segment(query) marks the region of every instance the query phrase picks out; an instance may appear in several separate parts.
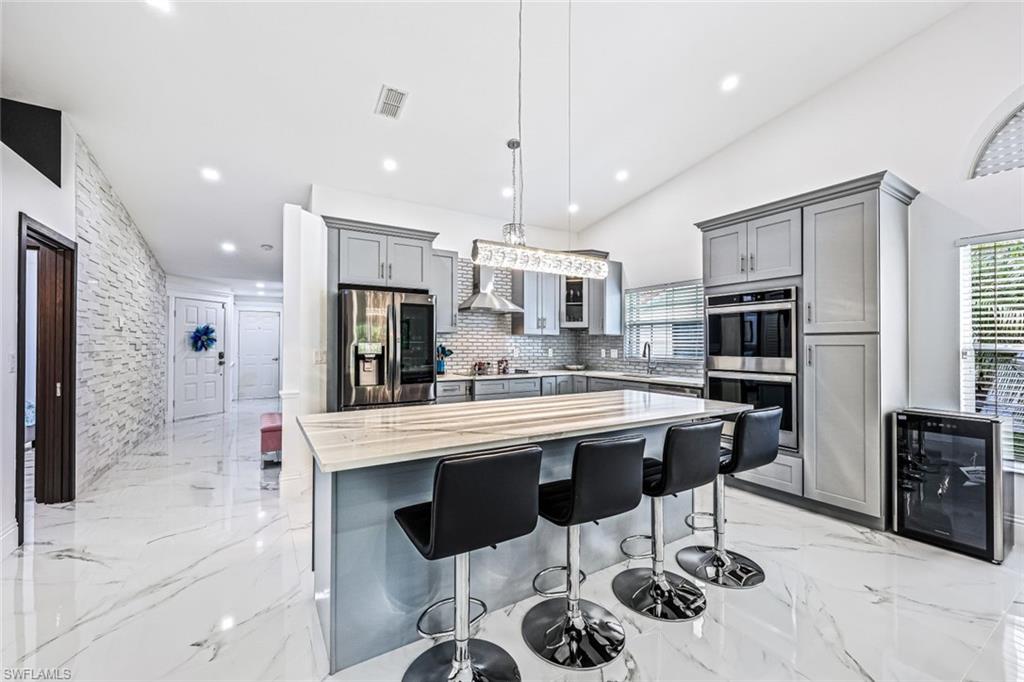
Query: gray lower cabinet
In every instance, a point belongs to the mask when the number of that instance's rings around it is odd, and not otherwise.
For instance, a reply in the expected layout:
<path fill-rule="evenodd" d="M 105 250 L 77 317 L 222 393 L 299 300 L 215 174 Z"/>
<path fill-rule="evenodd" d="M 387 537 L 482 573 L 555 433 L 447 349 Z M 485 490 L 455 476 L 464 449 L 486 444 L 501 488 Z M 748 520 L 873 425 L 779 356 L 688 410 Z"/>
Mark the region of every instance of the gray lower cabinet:
<path fill-rule="evenodd" d="M 558 394 L 558 381 L 561 377 L 550 376 L 541 378 L 541 395 L 554 395 Z"/>
<path fill-rule="evenodd" d="M 429 288 L 430 292 L 435 295 L 435 315 L 436 333 L 456 332 L 458 319 L 458 264 L 459 256 L 456 251 L 452 251 L 433 249 L 431 257 L 431 280 Z"/>
<path fill-rule="evenodd" d="M 879 331 L 879 190 L 871 190 L 807 206 L 803 209 L 804 311 L 804 333 L 870 333 Z"/>
<path fill-rule="evenodd" d="M 339 281 L 347 284 L 374 285 L 385 286 L 387 282 L 386 264 L 387 258 L 387 236 L 363 231 L 341 229 L 340 234 L 340 256 Z"/>
<path fill-rule="evenodd" d="M 473 400 L 496 400 L 510 398 L 528 397 L 541 395 L 541 377 L 536 377 L 524 378 L 494 379 L 474 380 L 473 385 Z"/>
<path fill-rule="evenodd" d="M 882 515 L 883 472 L 881 455 L 885 435 L 882 431 L 879 356 L 879 340 L 877 335 L 805 336 L 805 345 L 802 436 L 803 464 L 803 493 L 805 497 L 878 518 Z"/>
<path fill-rule="evenodd" d="M 441 404 L 448 403 L 467 402 L 472 399 L 470 387 L 471 381 L 438 381 L 436 387 L 437 403 Z"/>
<path fill-rule="evenodd" d="M 586 393 L 588 390 L 588 378 L 585 376 L 572 376 L 572 393 Z"/>
<path fill-rule="evenodd" d="M 576 394 L 575 381 L 576 377 L 569 375 L 561 375 L 563 376 L 554 377 L 556 380 L 556 393 L 559 395 Z"/>
<path fill-rule="evenodd" d="M 803 460 L 799 457 L 780 453 L 772 463 L 735 475 L 739 479 L 799 496 L 803 495 Z"/>

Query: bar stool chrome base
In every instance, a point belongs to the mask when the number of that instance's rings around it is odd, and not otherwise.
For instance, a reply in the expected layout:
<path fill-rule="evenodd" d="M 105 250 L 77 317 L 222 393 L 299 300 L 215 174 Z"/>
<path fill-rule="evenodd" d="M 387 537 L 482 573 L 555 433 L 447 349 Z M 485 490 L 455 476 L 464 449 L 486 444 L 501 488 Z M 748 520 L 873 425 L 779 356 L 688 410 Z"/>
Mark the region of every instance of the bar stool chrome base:
<path fill-rule="evenodd" d="M 743 555 L 730 551 L 707 546 L 691 546 L 681 549 L 675 557 L 680 567 L 688 574 L 702 581 L 722 587 L 734 589 L 746 589 L 754 587 L 764 582 L 765 574 L 762 568 L 755 562 Z"/>
<path fill-rule="evenodd" d="M 701 616 L 707 608 L 706 598 L 698 587 L 679 575 L 667 571 L 662 573 L 660 580 L 655 578 L 651 568 L 636 568 L 624 571 L 615 576 L 612 585 L 613 592 L 621 603 L 637 613 L 662 621 L 689 621 Z"/>
<path fill-rule="evenodd" d="M 529 648 L 540 657 L 553 665 L 572 670 L 583 670 L 600 668 L 614 661 L 624 651 L 626 635 L 623 626 L 613 614 L 602 606 L 584 599 L 578 600 L 578 614 L 574 617 L 568 609 L 566 599 L 549 599 L 536 605 L 525 614 L 522 625 L 522 635 Z"/>
<path fill-rule="evenodd" d="M 417 657 L 407 669 L 403 677 L 403 682 L 437 682 L 446 680 L 452 682 L 521 682 L 521 676 L 517 665 L 512 657 L 502 648 L 488 641 L 471 638 L 468 642 L 470 657 L 469 661 L 455 662 L 456 642 L 451 640 L 435 645 Z"/>

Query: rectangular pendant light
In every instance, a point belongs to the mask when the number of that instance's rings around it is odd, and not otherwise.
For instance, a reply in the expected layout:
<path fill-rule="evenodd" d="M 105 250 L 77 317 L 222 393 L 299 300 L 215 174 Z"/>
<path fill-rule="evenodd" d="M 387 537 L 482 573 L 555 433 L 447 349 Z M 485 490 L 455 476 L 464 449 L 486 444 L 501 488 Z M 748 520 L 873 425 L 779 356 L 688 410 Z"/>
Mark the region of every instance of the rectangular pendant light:
<path fill-rule="evenodd" d="M 608 274 L 608 264 L 606 259 L 583 254 L 506 244 L 501 242 L 477 239 L 473 243 L 472 259 L 474 263 L 486 266 L 556 274 L 565 276 L 604 279 Z"/>

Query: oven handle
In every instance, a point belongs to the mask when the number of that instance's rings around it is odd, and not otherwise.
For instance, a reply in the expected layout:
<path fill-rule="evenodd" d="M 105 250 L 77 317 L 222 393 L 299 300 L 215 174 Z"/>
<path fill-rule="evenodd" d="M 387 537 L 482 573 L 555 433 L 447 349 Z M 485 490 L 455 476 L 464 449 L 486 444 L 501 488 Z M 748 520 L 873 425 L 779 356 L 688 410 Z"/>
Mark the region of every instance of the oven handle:
<path fill-rule="evenodd" d="M 706 375 L 710 378 L 715 378 L 762 381 L 778 383 L 787 383 L 795 385 L 797 377 L 795 375 L 781 374 L 770 374 L 743 372 L 733 372 L 714 370 L 709 370 Z"/>
<path fill-rule="evenodd" d="M 724 314 L 754 312 L 761 311 L 790 310 L 795 312 L 796 306 L 795 300 L 787 302 L 742 305 L 724 306 L 717 307 L 713 306 L 707 308 L 707 314 L 710 316 L 716 314 Z"/>

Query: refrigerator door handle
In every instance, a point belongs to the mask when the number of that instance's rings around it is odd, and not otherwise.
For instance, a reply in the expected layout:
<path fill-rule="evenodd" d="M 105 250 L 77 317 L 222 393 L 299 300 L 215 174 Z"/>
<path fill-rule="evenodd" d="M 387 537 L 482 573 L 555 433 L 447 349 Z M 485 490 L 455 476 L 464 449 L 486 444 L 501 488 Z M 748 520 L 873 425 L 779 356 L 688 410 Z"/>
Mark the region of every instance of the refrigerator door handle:
<path fill-rule="evenodd" d="M 387 323 L 388 327 L 387 332 L 388 344 L 387 383 L 391 393 L 391 400 L 396 401 L 399 387 L 398 371 L 399 361 L 399 345 L 398 308 L 399 304 L 395 297 L 392 293 L 392 301 L 388 308 Z"/>

